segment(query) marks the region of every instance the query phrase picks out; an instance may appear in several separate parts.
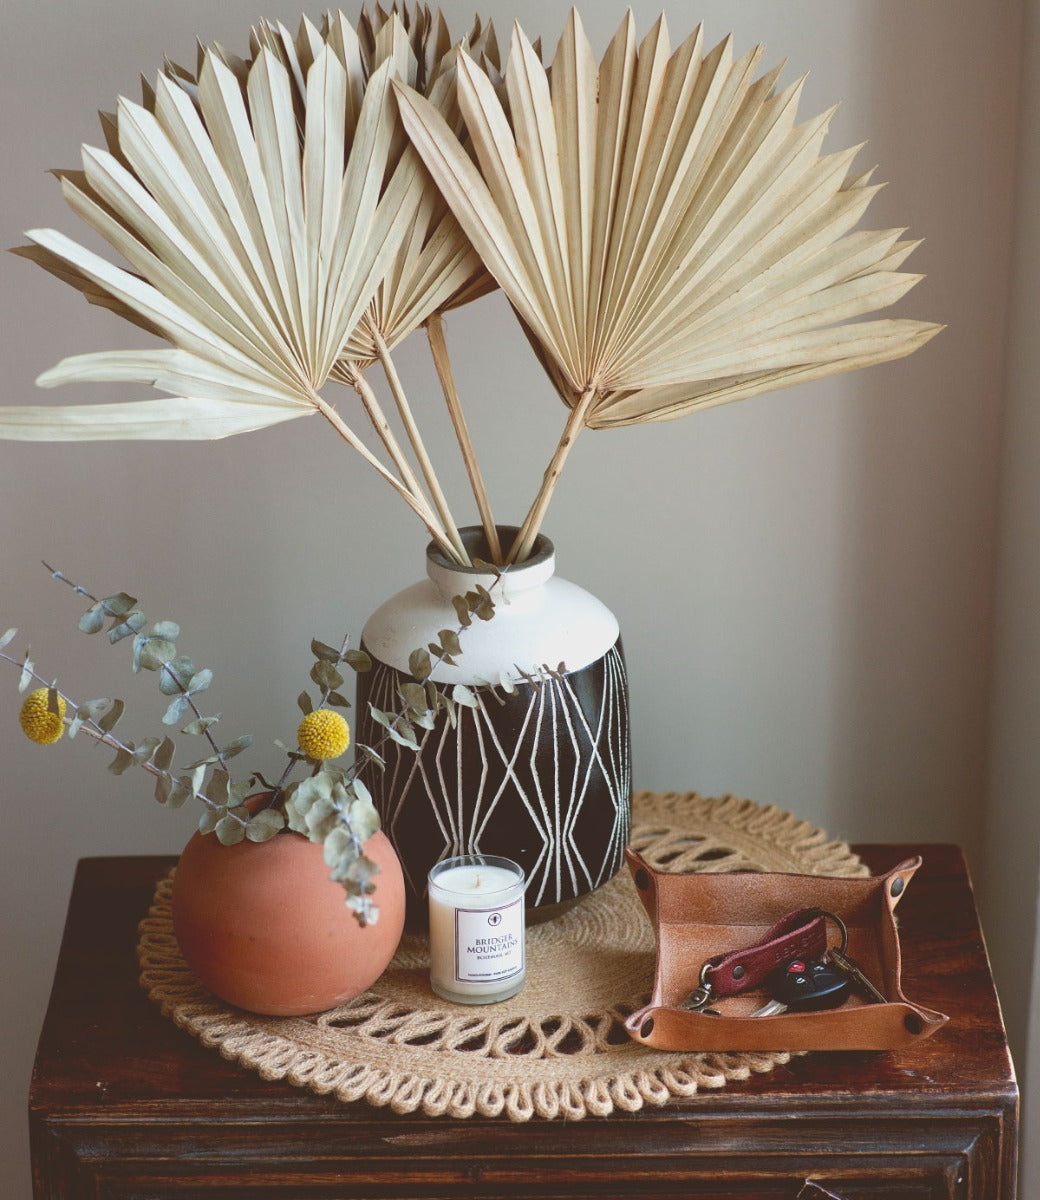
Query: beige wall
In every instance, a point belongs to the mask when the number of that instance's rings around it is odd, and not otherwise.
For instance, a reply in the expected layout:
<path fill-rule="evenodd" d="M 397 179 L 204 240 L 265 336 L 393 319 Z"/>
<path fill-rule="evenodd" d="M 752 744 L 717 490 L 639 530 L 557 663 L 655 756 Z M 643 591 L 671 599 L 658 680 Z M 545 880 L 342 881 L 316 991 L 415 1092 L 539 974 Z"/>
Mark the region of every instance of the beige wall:
<path fill-rule="evenodd" d="M 712 41 L 733 29 L 739 48 L 764 39 L 769 63 L 788 59 L 785 81 L 809 68 L 803 111 L 807 117 L 842 99 L 827 148 L 871 140 L 859 159 L 890 182 L 867 214 L 870 227 L 905 226 L 926 240 L 909 264 L 929 276 L 901 305 L 902 313 L 948 323 L 949 330 L 914 358 L 872 371 L 719 409 L 682 423 L 585 436 L 577 446 L 548 520 L 562 573 L 596 592 L 620 615 L 631 669 L 638 785 L 740 794 L 782 805 L 842 838 L 963 842 L 978 873 L 984 868 L 998 473 L 1011 258 L 1020 5 L 960 0 L 711 3 L 666 6 L 677 37 L 702 15 Z M 315 421 L 303 421 L 228 442 L 205 445 L 0 446 L 0 628 L 17 624 L 33 642 L 37 661 L 78 696 L 126 695 L 129 732 L 151 733 L 162 713 L 146 681 L 131 681 L 122 655 L 75 632 L 76 599 L 45 577 L 41 557 L 97 589 L 134 591 L 148 614 L 181 622 L 184 648 L 218 675 L 211 697 L 230 731 L 256 734 L 260 769 L 276 760 L 269 743 L 292 732 L 312 634 L 332 641 L 421 571 L 423 531 L 396 500 Z M 75 860 L 82 855 L 177 851 L 194 817 L 157 811 L 141 778 L 114 779 L 86 745 L 32 748 L 17 733 L 14 673 L 0 688 L 0 777 L 2 781 L 3 1059 L 0 1195 L 28 1194 L 23 1103 Z M 80 235 L 46 169 L 75 164 L 79 142 L 99 140 L 95 114 L 169 55 L 190 60 L 196 35 L 241 50 L 256 3 L 5 0 L 0 72 L 3 183 L 0 189 L 0 243 L 15 245 L 23 229 L 46 224 Z M 459 382 L 501 519 L 516 519 L 528 505 L 563 416 L 500 298 L 450 319 Z M 20 259 L 0 260 L 5 401 L 109 398 L 104 388 L 36 394 L 33 378 L 67 353 L 133 343 L 134 335 Z M 455 464 L 423 345 L 403 348 L 401 369 L 429 427 L 436 461 Z M 552 45 L 566 10 L 561 2 L 515 5 L 498 0 L 480 6 L 506 32 L 514 14 Z M 1007 970 L 1005 1000 L 1023 1047 L 1028 973 Z M 585 6 L 588 31 L 601 49 L 624 11 L 616 2 Z M 997 903 L 987 916 L 995 938 L 1013 938 L 1021 913 Z M 457 510 L 469 515 L 459 471 L 445 469 Z M 455 28 L 470 18 L 469 1 L 445 5 Z M 1024 509 L 1020 539 L 1035 541 L 1035 509 Z M 633 4 L 641 32 L 656 15 L 656 4 Z"/>
<path fill-rule="evenodd" d="M 1040 239 L 1037 235 L 1037 215 L 1040 211 L 1040 2 L 1027 3 L 1023 41 L 1023 67 L 1011 310 L 1008 331 L 1008 369 L 1002 457 L 994 676 L 990 803 L 987 813 L 983 896 L 991 954 L 998 977 L 1022 982 L 1006 988 L 1003 997 L 1006 1020 L 1015 1033 L 1024 1088 L 1023 1129 L 1040 1127 L 1040 821 L 1040 762 L 1037 752 L 1040 729 L 1040 535 L 1040 341 L 1037 337 L 1037 315 L 1040 310 Z M 1023 1140 L 1022 1197 L 1040 1194 L 1040 1147 L 1035 1136 Z"/>

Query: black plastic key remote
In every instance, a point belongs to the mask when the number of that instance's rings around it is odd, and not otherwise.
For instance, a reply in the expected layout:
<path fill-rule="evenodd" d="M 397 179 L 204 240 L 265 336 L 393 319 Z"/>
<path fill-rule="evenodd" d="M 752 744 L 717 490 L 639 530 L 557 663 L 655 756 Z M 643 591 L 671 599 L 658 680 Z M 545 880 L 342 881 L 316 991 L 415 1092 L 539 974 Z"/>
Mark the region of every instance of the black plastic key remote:
<path fill-rule="evenodd" d="M 777 1015 L 786 1011 L 817 1011 L 839 1007 L 850 996 L 851 980 L 839 967 L 820 959 L 804 959 L 794 958 L 783 964 L 767 977 L 766 986 L 772 997 L 771 1001 L 751 1015 L 755 1017 Z"/>

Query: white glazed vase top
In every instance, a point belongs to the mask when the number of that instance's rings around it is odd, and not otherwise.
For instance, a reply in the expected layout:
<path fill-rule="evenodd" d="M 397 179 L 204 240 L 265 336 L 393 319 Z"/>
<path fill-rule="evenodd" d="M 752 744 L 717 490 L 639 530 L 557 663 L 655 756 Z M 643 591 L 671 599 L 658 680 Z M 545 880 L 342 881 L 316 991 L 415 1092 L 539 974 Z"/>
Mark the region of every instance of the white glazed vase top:
<path fill-rule="evenodd" d="M 631 775 L 627 678 L 617 619 L 603 603 L 580 587 L 556 577 L 553 545 L 541 536 L 527 562 L 511 568 L 501 577 L 450 564 L 432 545 L 427 552 L 427 579 L 402 591 L 379 608 L 364 626 L 361 643 L 373 660 L 373 670 L 358 677 L 358 741 L 372 746 L 383 733 L 368 714 L 368 704 L 394 712 L 401 701 L 396 688 L 411 679 L 407 665 L 412 650 L 438 640 L 439 630 L 460 628 L 451 598 L 482 585 L 492 593 L 496 612 L 490 621 L 475 620 L 459 634 L 462 651 L 454 666 L 437 663 L 431 679 L 442 685 L 465 684 L 475 691 L 477 707 L 460 709 L 454 730 L 442 712 L 433 730 L 418 730 L 419 752 L 387 742 L 379 747 L 386 767 L 363 772 L 388 834 L 400 857 L 413 910 L 419 911 L 429 868 L 445 857 L 475 853 L 499 855 L 517 861 L 527 873 L 529 910 L 569 902 L 606 882 L 621 868 L 629 831 Z M 480 530 L 462 530 L 470 551 L 479 555 Z M 497 686 L 505 678 L 516 688 L 510 695 Z M 509 544 L 511 530 L 502 529 L 503 544 Z"/>

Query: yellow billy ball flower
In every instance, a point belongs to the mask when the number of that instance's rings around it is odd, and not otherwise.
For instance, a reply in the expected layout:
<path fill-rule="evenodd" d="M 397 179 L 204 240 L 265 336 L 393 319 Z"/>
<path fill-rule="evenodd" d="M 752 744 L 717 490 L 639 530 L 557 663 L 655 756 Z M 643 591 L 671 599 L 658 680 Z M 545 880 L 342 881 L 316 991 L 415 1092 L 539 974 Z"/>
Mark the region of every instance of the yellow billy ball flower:
<path fill-rule="evenodd" d="M 349 745 L 350 737 L 349 727 L 345 719 L 338 713 L 329 709 L 318 709 L 306 715 L 301 722 L 298 729 L 298 744 L 303 753 L 314 760 L 327 760 L 336 758 L 343 754 Z"/>
<path fill-rule="evenodd" d="M 19 718 L 22 730 L 29 739 L 40 745 L 49 745 L 59 741 L 64 731 L 65 701 L 61 694 L 57 696 L 57 713 L 51 712 L 49 708 L 48 696 L 49 690 L 46 686 L 35 690 L 28 695 L 22 705 Z"/>

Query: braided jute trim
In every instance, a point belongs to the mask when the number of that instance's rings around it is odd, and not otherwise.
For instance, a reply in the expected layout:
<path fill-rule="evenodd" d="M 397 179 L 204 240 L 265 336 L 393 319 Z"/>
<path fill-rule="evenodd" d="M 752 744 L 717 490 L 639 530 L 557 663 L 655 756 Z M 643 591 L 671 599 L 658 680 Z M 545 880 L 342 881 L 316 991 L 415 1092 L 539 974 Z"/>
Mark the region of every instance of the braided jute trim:
<path fill-rule="evenodd" d="M 167 1017 L 209 1046 L 268 1080 L 279 1080 L 345 1101 L 363 1100 L 403 1113 L 420 1110 L 428 1116 L 575 1119 L 657 1106 L 769 1070 L 790 1060 L 788 1052 L 669 1053 L 650 1050 L 631 1041 L 620 1022 L 648 1001 L 654 973 L 654 937 L 626 871 L 560 917 L 527 930 L 527 983 L 518 997 L 485 1007 L 455 1005 L 435 997 L 429 986 L 429 953 L 424 937 L 406 935 L 390 967 L 370 991 L 338 1009 L 304 1018 L 262 1017 L 229 1007 L 198 984 L 184 962 L 173 933 L 170 900 L 172 875 L 158 884 L 148 916 L 141 922 L 138 949 L 142 984 Z M 645 792 L 635 795 L 632 845 L 655 865 L 671 871 L 769 871 L 852 876 L 869 873 L 847 846 L 787 812 L 740 798 Z"/>

